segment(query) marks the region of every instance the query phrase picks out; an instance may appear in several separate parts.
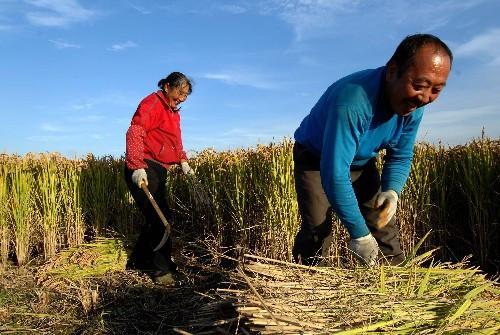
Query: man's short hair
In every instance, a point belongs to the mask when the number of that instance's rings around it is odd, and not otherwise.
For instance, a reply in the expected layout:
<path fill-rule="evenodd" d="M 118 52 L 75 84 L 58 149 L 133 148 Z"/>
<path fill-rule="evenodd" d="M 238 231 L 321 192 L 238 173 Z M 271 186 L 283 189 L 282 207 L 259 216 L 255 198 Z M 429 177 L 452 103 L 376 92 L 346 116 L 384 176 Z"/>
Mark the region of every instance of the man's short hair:
<path fill-rule="evenodd" d="M 453 54 L 449 48 L 442 40 L 435 36 L 430 34 L 413 34 L 415 35 L 410 35 L 403 39 L 396 49 L 393 55 L 389 60 L 386 65 L 388 65 L 393 62 L 397 65 L 398 69 L 397 75 L 400 76 L 411 66 L 413 58 L 419 49 L 428 44 L 436 46 L 437 51 L 441 49 L 446 52 L 450 59 L 450 67 L 453 61 Z"/>

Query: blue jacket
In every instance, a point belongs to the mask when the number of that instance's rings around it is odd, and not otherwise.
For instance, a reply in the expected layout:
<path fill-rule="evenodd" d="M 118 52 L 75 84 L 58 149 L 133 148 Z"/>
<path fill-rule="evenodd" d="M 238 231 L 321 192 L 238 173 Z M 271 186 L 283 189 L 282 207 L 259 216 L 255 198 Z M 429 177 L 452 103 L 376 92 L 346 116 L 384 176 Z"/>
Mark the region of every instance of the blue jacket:
<path fill-rule="evenodd" d="M 409 174 L 416 134 L 423 114 L 423 108 L 419 108 L 407 116 L 401 116 L 393 112 L 388 105 L 384 96 L 385 66 L 376 69 L 366 70 L 352 74 L 337 81 L 330 86 L 303 120 L 294 135 L 294 139 L 320 158 L 320 172 L 322 184 L 330 203 L 353 239 L 369 234 L 369 230 L 359 208 L 350 178 L 350 169 L 363 166 L 382 149 L 387 149 L 381 179 L 381 191 L 393 190 L 400 194 Z"/>

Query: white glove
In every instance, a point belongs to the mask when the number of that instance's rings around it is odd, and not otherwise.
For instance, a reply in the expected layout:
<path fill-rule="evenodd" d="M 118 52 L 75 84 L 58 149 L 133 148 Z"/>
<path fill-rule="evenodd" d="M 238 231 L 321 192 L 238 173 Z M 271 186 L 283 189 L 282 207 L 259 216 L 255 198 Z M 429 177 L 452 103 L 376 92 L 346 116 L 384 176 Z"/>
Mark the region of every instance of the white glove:
<path fill-rule="evenodd" d="M 182 163 L 181 161 L 181 166 L 182 170 L 185 175 L 193 175 L 195 174 L 194 170 L 190 167 L 187 161 L 183 161 Z"/>
<path fill-rule="evenodd" d="M 374 237 L 370 234 L 356 239 L 351 239 L 349 243 L 349 248 L 353 253 L 355 257 L 365 265 L 371 267 L 375 265 L 377 261 L 379 250 L 378 244 Z"/>
<path fill-rule="evenodd" d="M 146 169 L 141 168 L 141 169 L 134 170 L 134 171 L 132 174 L 132 181 L 140 188 L 142 183 L 145 182 L 146 186 L 148 185 L 147 174 L 145 170 Z"/>
<path fill-rule="evenodd" d="M 384 227 L 392 218 L 395 214 L 397 209 L 398 196 L 396 192 L 392 190 L 387 191 L 379 193 L 375 201 L 374 208 L 378 213 L 376 222 L 373 223 L 380 228 Z"/>

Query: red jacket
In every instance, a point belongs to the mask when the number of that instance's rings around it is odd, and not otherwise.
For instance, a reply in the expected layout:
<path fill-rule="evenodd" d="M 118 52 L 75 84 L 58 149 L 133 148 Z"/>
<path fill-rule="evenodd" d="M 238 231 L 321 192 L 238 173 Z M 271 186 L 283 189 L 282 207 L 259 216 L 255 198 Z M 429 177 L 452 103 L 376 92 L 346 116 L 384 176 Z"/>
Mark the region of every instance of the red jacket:
<path fill-rule="evenodd" d="M 168 104 L 161 90 L 146 96 L 140 103 L 133 117 L 129 128 L 126 135 L 126 163 L 128 168 L 133 170 L 148 167 L 144 159 L 151 159 L 161 163 L 166 167 L 173 164 L 178 164 L 183 160 L 187 160 L 186 154 L 183 149 L 180 125 L 180 116 L 178 111 L 173 111 Z"/>

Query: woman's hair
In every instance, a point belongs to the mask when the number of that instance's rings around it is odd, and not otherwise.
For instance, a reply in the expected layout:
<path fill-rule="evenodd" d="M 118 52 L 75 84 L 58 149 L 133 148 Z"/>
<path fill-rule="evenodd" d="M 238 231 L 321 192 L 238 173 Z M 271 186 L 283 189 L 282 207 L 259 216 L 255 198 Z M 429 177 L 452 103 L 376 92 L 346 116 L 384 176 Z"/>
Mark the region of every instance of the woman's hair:
<path fill-rule="evenodd" d="M 157 85 L 161 89 L 163 89 L 164 85 L 169 84 L 170 87 L 175 88 L 180 88 L 186 85 L 188 85 L 189 91 L 188 89 L 188 94 L 191 94 L 192 90 L 192 85 L 190 79 L 180 72 L 171 72 L 167 77 L 160 80 Z"/>
<path fill-rule="evenodd" d="M 396 64 L 398 68 L 398 76 L 401 76 L 411 65 L 414 57 L 418 50 L 422 47 L 426 45 L 432 45 L 436 47 L 436 53 L 440 50 L 444 50 L 450 59 L 450 67 L 453 61 L 453 55 L 451 51 L 447 45 L 441 40 L 437 37 L 433 35 L 429 34 L 416 34 L 407 36 L 399 45 L 395 51 L 393 55 L 387 63 L 387 65 L 392 62 Z"/>

